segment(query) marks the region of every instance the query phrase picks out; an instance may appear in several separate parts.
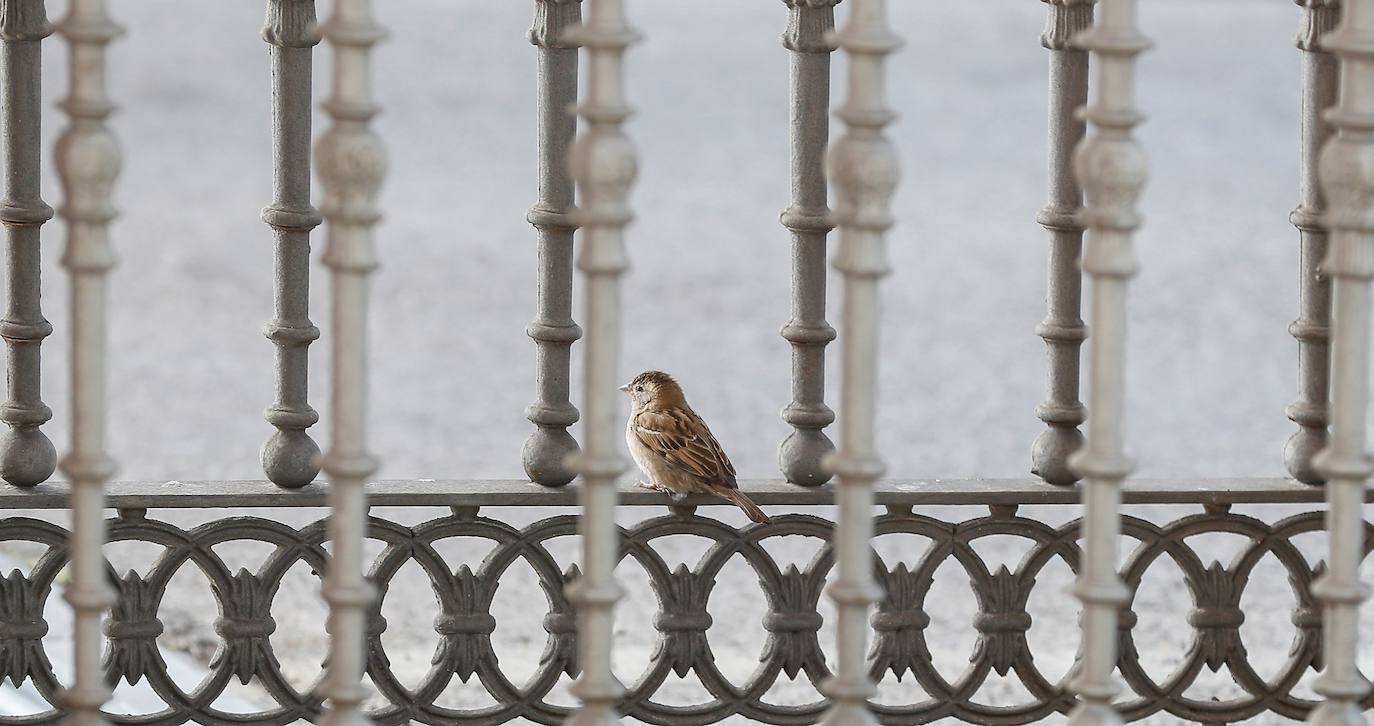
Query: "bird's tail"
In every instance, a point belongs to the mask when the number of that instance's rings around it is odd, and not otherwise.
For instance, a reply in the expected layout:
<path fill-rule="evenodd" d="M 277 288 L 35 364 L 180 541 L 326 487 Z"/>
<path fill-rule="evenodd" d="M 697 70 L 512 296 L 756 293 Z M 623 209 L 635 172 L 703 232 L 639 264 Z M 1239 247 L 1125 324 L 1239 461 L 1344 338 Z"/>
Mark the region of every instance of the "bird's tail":
<path fill-rule="evenodd" d="M 748 517 L 751 521 L 761 524 L 768 524 L 772 521 L 756 504 L 737 488 L 721 490 L 721 496 L 739 507 Z"/>

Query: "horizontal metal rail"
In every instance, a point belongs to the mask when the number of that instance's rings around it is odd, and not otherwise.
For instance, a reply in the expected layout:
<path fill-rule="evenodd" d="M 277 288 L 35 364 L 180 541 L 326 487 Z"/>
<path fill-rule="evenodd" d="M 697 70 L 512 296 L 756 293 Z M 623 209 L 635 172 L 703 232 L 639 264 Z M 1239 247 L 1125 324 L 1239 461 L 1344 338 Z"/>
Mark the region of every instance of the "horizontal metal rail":
<path fill-rule="evenodd" d="M 107 486 L 107 506 L 116 509 L 159 509 L 327 506 L 328 482 L 321 481 L 287 492 L 266 481 L 169 481 L 157 482 L 115 482 Z M 532 489 L 525 480 L 481 479 L 476 480 L 418 479 L 377 481 L 366 484 L 369 505 L 382 507 L 413 506 L 521 506 L 544 507 L 578 506 L 581 488 L 580 481 L 559 489 Z M 1079 504 L 1081 491 L 1030 479 L 889 479 L 878 482 L 874 492 L 875 504 L 888 506 Z M 1288 504 L 1324 502 L 1324 490 L 1281 478 L 1221 478 L 1217 479 L 1133 479 L 1123 485 L 1122 496 L 1125 504 Z M 744 480 L 740 487 L 762 506 L 820 506 L 834 503 L 835 484 L 803 488 L 781 480 Z M 50 482 L 31 488 L 0 488 L 0 510 L 35 509 L 66 509 L 71 486 L 61 482 Z M 669 505 L 664 495 L 624 484 L 619 491 L 619 504 L 636 506 Z M 685 500 L 687 505 L 732 505 L 719 499 L 697 496 Z M 1374 502 L 1374 490 L 1365 491 L 1366 502 Z"/>

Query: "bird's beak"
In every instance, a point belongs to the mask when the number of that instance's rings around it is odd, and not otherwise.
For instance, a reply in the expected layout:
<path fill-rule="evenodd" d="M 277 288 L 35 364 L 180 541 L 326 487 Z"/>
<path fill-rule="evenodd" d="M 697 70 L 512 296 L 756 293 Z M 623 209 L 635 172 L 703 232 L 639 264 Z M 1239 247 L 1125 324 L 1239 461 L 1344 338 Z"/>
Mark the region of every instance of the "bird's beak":
<path fill-rule="evenodd" d="M 619 390 L 622 392 L 626 392 L 628 393 L 630 389 L 630 384 L 628 383 L 619 387 L 618 391 Z"/>

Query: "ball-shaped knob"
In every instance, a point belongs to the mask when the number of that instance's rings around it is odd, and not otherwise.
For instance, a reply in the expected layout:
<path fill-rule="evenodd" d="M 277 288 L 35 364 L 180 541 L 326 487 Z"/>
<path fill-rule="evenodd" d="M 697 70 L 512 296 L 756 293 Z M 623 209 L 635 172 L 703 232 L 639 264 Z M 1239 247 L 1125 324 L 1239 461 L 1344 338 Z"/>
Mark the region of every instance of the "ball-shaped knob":
<path fill-rule="evenodd" d="M 19 428 L 6 431 L 0 435 L 0 477 L 11 485 L 23 487 L 35 486 L 49 479 L 55 471 L 57 458 L 55 447 L 43 432 L 35 428 Z"/>

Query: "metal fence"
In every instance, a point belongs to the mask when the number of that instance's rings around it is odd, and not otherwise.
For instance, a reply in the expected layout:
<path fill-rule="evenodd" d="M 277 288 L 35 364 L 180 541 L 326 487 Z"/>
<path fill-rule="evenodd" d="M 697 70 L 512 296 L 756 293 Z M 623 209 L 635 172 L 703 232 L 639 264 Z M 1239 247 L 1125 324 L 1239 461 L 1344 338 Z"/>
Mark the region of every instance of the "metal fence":
<path fill-rule="evenodd" d="M 884 240 L 898 174 L 884 98 L 888 56 L 901 46 L 883 0 L 849 0 L 836 33 L 836 0 L 782 0 L 783 47 L 791 54 L 792 200 L 780 219 L 793 238 L 793 314 L 781 331 L 793 350 L 793 398 L 781 415 L 794 429 L 778 449 L 783 480 L 744 484 L 759 503 L 796 509 L 837 504 L 835 520 L 798 512 L 738 529 L 697 513 L 696 500 L 624 530 L 615 523 L 616 505 L 662 505 L 657 494 L 623 491 L 617 392 L 621 299 L 636 161 L 625 127 L 631 111 L 622 80 L 627 51 L 637 39 L 624 0 L 533 0 L 539 131 L 538 199 L 528 214 L 539 240 L 538 312 L 527 330 L 536 345 L 537 389 L 523 461 L 530 482 L 417 481 L 369 483 L 379 465 L 367 448 L 367 304 L 385 152 L 372 128 L 369 50 L 386 35 L 371 16 L 371 0 L 335 0 L 330 18 L 317 24 L 315 0 L 268 0 L 264 35 L 272 54 L 274 194 L 262 217 L 275 236 L 276 311 L 265 332 L 276 347 L 277 388 L 261 462 L 269 482 L 111 483 L 116 464 L 105 450 L 105 278 L 114 261 L 108 234 L 121 153 L 107 122 L 105 49 L 121 33 L 104 0 L 75 0 L 57 29 L 70 48 L 68 123 L 55 148 L 68 240 L 63 263 L 72 277 L 71 450 L 59 462 L 67 483 L 50 482 L 58 457 L 40 428 L 52 417 L 40 394 L 39 348 L 52 329 L 39 310 L 39 230 L 54 213 L 40 198 L 40 42 L 51 33 L 42 0 L 1 0 L 5 196 L 0 213 L 8 235 L 8 400 L 3 406 L 0 509 L 70 509 L 71 529 L 24 516 L 0 520 L 0 541 L 30 541 L 46 548 L 32 568 L 0 580 L 0 676 L 35 688 L 52 709 L 0 723 L 292 723 L 495 723 L 522 717 L 539 723 L 614 724 L 623 715 L 658 724 L 712 723 L 734 716 L 778 724 L 918 723 L 949 717 L 976 723 L 1028 723 L 1062 712 L 1075 724 L 1119 723 L 1160 713 L 1220 724 L 1268 713 L 1325 724 L 1359 724 L 1374 701 L 1358 666 L 1359 564 L 1374 546 L 1374 528 L 1364 521 L 1370 291 L 1374 254 L 1374 0 L 1301 0 L 1302 128 L 1300 316 L 1290 329 L 1299 342 L 1299 397 L 1287 413 L 1299 427 L 1283 453 L 1292 480 L 1132 482 L 1122 440 L 1127 284 L 1137 267 L 1132 242 L 1147 163 L 1131 132 L 1142 119 L 1134 95 L 1134 61 L 1150 45 L 1136 25 L 1136 0 L 1048 0 L 1049 200 L 1038 220 L 1049 233 L 1048 314 L 1038 330 L 1049 348 L 1048 396 L 1036 411 L 1047 426 L 1031 449 L 1036 481 L 888 481 L 874 437 L 879 283 L 888 268 Z M 331 638 L 325 677 L 307 692 L 287 683 L 272 648 L 272 606 L 285 572 L 301 561 L 322 574 Z M 220 642 L 207 679 L 189 693 L 174 682 L 158 654 L 159 608 L 171 576 L 190 563 L 212 583 Z M 748 683 L 732 683 L 714 664 L 706 608 L 720 568 L 738 558 L 756 574 L 767 602 L 765 651 Z M 1177 671 L 1160 683 L 1142 669 L 1134 644 L 1133 594 L 1145 570 L 1166 557 L 1185 574 L 1194 642 Z M 424 683 L 409 689 L 389 669 L 379 604 L 397 570 L 409 561 L 422 567 L 438 600 L 440 645 Z M 496 581 L 519 559 L 533 569 L 547 599 L 547 642 L 538 672 L 522 685 L 502 673 L 491 642 Z M 1056 559 L 1076 573 L 1083 635 L 1072 680 L 1057 682 L 1038 670 L 1026 638 L 1035 577 Z M 1262 557 L 1280 562 L 1296 598 L 1294 646 L 1277 677 L 1260 677 L 1241 642 L 1242 594 Z M 966 671 L 954 679 L 934 668 L 925 635 L 932 572 L 951 561 L 967 572 L 977 603 L 977 647 Z M 658 601 L 659 644 L 648 671 L 627 689 L 612 671 L 618 563 L 628 558 L 645 570 Z M 307 431 L 320 418 L 306 399 L 307 347 L 322 334 L 308 318 L 309 239 L 322 221 L 334 308 L 327 339 L 332 359 L 331 438 L 322 455 Z M 300 529 L 261 517 L 228 516 L 188 531 L 149 515 L 148 509 L 322 506 L 329 517 Z M 68 567 L 64 596 L 75 612 L 73 680 L 63 689 L 46 652 L 44 600 Z M 826 241 L 838 227 L 834 265 L 842 274 L 840 416 L 824 403 L 824 349 L 838 334 L 826 321 Z M 574 237 L 581 230 L 576 266 L 585 277 L 583 442 L 568 433 L 581 414 L 570 401 L 570 355 L 583 332 L 573 318 Z M 101 549 L 103 541 L 147 541 L 167 548 L 148 574 L 115 577 Z M 312 64 L 322 37 L 334 47 L 328 127 L 311 146 Z M 167 709 L 143 716 L 104 713 L 112 683 L 148 681 Z M 249 715 L 216 710 L 214 702 L 233 679 L 261 684 L 278 707 Z M 874 556 L 873 538 L 903 532 L 933 543 L 912 569 Z M 697 564 L 670 570 L 653 543 L 683 533 L 713 542 Z M 447 684 L 476 676 L 497 705 L 460 711 L 435 703 Z M 929 698 L 901 707 L 874 702 L 875 679 L 911 673 Z M 696 675 L 713 699 L 688 707 L 653 700 L 670 673 Z M 1014 569 L 989 567 L 972 545 L 987 537 L 1023 538 L 1030 548 Z M 229 541 L 266 542 L 274 550 L 257 570 L 233 572 L 212 546 Z M 496 544 L 476 571 L 445 562 L 435 543 L 462 536 Z M 824 543 L 806 568 L 780 566 L 762 544 L 789 535 Z M 1226 669 L 1245 696 L 1204 702 L 1186 693 L 1204 668 Z M 520 529 L 484 515 L 483 506 L 581 507 Z M 1203 510 L 1163 526 L 1122 514 L 1123 503 L 1202 504 Z M 450 515 L 412 527 L 369 515 L 369 505 L 451 507 Z M 766 697 L 777 680 L 805 675 L 825 697 L 807 705 L 778 705 Z M 1327 508 L 1271 522 L 1228 510 L 1232 504 L 1321 502 Z M 982 703 L 975 695 L 992 674 L 1017 677 L 1030 699 L 1015 705 Z M 1249 542 L 1229 565 L 1210 562 L 1189 538 L 1227 532 Z M 1018 513 L 1019 504 L 1081 504 L 1081 518 L 1056 527 Z M 840 135 L 831 143 L 831 56 L 837 48 L 845 59 Z M 836 606 L 836 658 L 827 663 L 819 642 L 823 588 Z M 946 523 L 914 509 L 927 504 L 986 505 L 988 515 Z M 575 533 L 584 547 L 578 566 L 561 571 L 544 543 Z M 1291 539 L 1324 530 L 1330 539 L 1326 563 L 1314 566 Z M 575 677 L 575 709 L 545 699 L 562 676 Z M 1293 693 L 1307 669 L 1321 669 L 1315 702 Z M 1080 348 L 1088 341 L 1087 406 L 1080 402 Z M 311 207 L 311 157 L 324 188 L 321 210 Z M 1090 279 L 1091 337 L 1082 318 L 1082 272 Z M 386 544 L 370 565 L 363 551 L 367 538 Z M 365 675 L 386 703 L 371 708 Z M 1122 538 L 1135 544 L 1119 568 Z M 838 447 L 824 432 L 838 419 Z"/>

